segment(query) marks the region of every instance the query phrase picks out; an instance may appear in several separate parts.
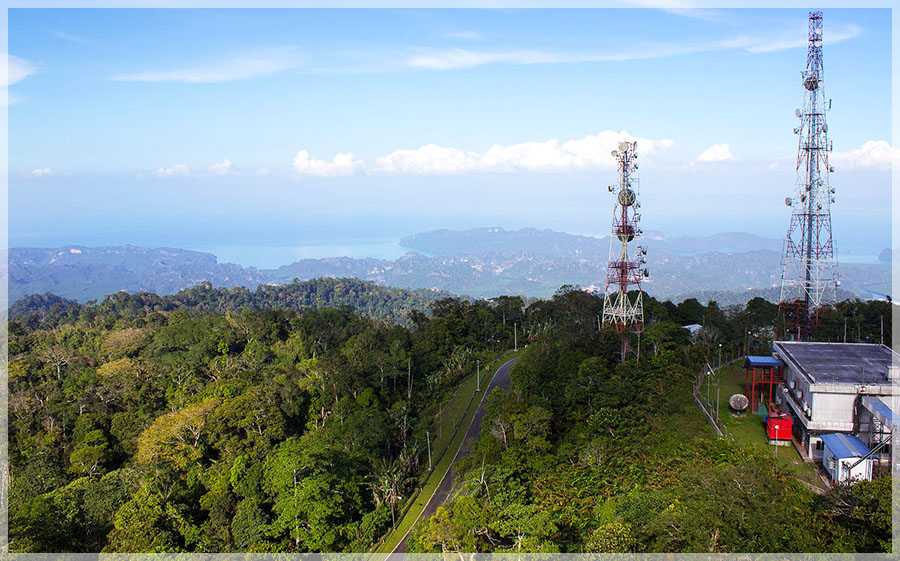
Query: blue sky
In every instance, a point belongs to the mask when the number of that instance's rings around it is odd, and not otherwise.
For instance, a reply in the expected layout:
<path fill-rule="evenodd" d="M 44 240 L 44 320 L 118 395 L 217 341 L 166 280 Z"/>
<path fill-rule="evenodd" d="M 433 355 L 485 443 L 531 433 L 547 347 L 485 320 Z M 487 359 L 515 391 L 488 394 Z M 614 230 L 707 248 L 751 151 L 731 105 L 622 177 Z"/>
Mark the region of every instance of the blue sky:
<path fill-rule="evenodd" d="M 9 11 L 9 244 L 15 246 L 136 244 L 214 250 L 224 259 L 266 266 L 278 265 L 277 252 L 262 253 L 252 248 L 341 247 L 437 228 L 532 226 L 601 236 L 607 231 L 612 202 L 605 187 L 616 179 L 609 147 L 628 135 L 639 139 L 644 227 L 671 235 L 740 230 L 781 238 L 790 218 L 782 199 L 792 194 L 797 141 L 793 111 L 803 102 L 799 76 L 805 66 L 806 10 L 703 10 L 676 12 L 650 9 L 552 10 L 50 10 Z M 875 253 L 890 244 L 890 165 L 899 159 L 891 144 L 891 18 L 889 10 L 825 10 L 826 95 L 835 101 L 828 117 L 837 201 L 832 208 L 837 246 Z"/>

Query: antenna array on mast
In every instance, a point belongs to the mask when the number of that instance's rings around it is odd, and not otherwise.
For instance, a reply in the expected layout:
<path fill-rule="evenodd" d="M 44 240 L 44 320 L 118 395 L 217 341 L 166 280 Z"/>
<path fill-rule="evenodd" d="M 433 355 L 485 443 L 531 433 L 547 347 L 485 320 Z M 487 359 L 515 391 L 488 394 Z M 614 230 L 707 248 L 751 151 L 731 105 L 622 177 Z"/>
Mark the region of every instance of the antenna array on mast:
<path fill-rule="evenodd" d="M 610 192 L 616 194 L 612 225 L 612 233 L 607 271 L 607 276 L 602 319 L 604 325 L 614 325 L 620 334 L 628 327 L 640 331 L 643 326 L 643 314 L 641 284 L 641 278 L 649 276 L 649 270 L 644 267 L 646 260 L 646 247 L 639 246 L 636 240 L 641 235 L 638 193 L 638 180 L 634 175 L 637 168 L 637 142 L 622 141 L 612 155 L 618 162 L 619 184 L 609 187 Z M 636 289 L 638 294 L 632 299 L 628 296 L 629 287 Z"/>
<path fill-rule="evenodd" d="M 792 208 L 791 222 L 785 240 L 782 267 L 782 286 L 778 309 L 792 335 L 801 340 L 808 337 L 812 328 L 817 324 L 820 311 L 835 303 L 837 285 L 832 237 L 830 206 L 834 201 L 835 190 L 830 186 L 829 174 L 834 171 L 828 162 L 828 155 L 832 148 L 825 117 L 826 111 L 830 109 L 831 102 L 825 100 L 822 49 L 823 26 L 821 11 L 809 13 L 809 38 L 806 70 L 802 72 L 802 85 L 804 89 L 804 105 L 794 113 L 800 120 L 800 126 L 793 130 L 799 137 L 794 197 L 785 199 L 785 204 Z"/>

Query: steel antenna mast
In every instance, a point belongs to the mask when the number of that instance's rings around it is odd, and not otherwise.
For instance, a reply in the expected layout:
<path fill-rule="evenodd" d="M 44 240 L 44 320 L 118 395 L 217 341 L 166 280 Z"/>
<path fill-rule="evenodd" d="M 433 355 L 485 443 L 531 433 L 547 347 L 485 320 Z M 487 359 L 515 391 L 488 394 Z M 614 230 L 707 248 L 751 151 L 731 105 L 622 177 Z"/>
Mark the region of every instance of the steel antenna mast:
<path fill-rule="evenodd" d="M 638 194 L 639 186 L 635 173 L 638 168 L 636 142 L 622 141 L 611 154 L 617 160 L 619 179 L 619 183 L 609 187 L 609 192 L 616 195 L 612 224 L 612 228 L 602 320 L 604 325 L 613 325 L 621 335 L 627 329 L 634 329 L 639 332 L 643 326 L 643 313 L 641 283 L 641 277 L 649 277 L 649 270 L 645 268 L 647 248 L 638 244 L 636 240 L 641 234 Z M 636 288 L 637 294 L 633 300 L 628 295 L 629 287 Z M 623 362 L 624 358 L 624 336 L 623 338 Z"/>
<path fill-rule="evenodd" d="M 779 310 L 791 335 L 801 340 L 807 339 L 818 321 L 820 312 L 835 303 L 838 284 L 832 237 L 830 205 L 834 202 L 835 189 L 830 186 L 829 174 L 835 170 L 828 163 L 828 155 L 832 148 L 825 117 L 826 111 L 830 110 L 831 101 L 825 99 L 822 48 L 823 27 L 821 11 L 809 13 L 808 50 L 806 70 L 801 73 L 804 92 L 803 108 L 795 111 L 801 125 L 793 130 L 799 137 L 794 198 L 785 198 L 785 205 L 792 207 L 791 221 L 785 241 L 782 263 L 782 285 L 779 303 Z"/>

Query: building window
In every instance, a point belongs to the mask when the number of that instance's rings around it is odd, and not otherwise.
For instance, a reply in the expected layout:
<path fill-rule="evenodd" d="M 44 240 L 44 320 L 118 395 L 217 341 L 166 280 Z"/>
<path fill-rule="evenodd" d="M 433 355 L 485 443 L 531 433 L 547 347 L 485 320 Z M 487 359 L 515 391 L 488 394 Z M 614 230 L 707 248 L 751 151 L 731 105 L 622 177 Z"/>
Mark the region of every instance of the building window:
<path fill-rule="evenodd" d="M 815 443 L 815 450 L 820 451 L 824 449 L 824 445 L 823 441 L 819 440 L 818 439 Z"/>

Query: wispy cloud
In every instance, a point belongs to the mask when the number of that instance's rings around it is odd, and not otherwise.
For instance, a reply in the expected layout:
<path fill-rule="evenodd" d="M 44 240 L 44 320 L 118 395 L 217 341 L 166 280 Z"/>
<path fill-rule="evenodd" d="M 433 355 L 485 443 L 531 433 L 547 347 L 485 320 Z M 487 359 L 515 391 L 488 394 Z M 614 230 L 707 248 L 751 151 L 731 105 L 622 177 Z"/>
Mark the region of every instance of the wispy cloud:
<path fill-rule="evenodd" d="M 0 77 L 0 86 L 7 87 L 19 82 L 36 72 L 36 68 L 33 64 L 26 60 L 10 54 L 5 53 L 3 57 L 6 67 L 2 71 L 2 77 Z"/>
<path fill-rule="evenodd" d="M 732 161 L 736 159 L 731 152 L 729 144 L 721 143 L 723 144 L 714 144 L 702 152 L 697 158 L 696 162 L 711 162 Z"/>
<path fill-rule="evenodd" d="M 444 36 L 448 38 L 459 39 L 474 41 L 482 40 L 482 34 L 476 31 L 458 31 L 454 32 L 446 33 Z"/>
<path fill-rule="evenodd" d="M 177 164 L 168 168 L 158 168 L 156 172 L 154 173 L 157 177 L 168 178 L 183 176 L 190 176 L 190 168 L 184 164 Z"/>
<path fill-rule="evenodd" d="M 46 167 L 44 168 L 38 168 L 33 170 L 30 174 L 33 177 L 40 178 L 52 175 L 55 173 L 52 169 Z"/>
<path fill-rule="evenodd" d="M 662 11 L 675 15 L 683 17 L 705 21 L 716 22 L 722 21 L 726 17 L 725 13 L 719 10 L 708 9 L 692 7 L 681 7 L 679 8 L 663 8 Z"/>
<path fill-rule="evenodd" d="M 9 86 L 18 83 L 36 72 L 36 68 L 34 64 L 26 60 L 7 53 L 3 53 L 2 60 L 5 67 L 0 78 L 0 101 L 4 107 L 18 103 L 19 99 L 8 91 Z"/>
<path fill-rule="evenodd" d="M 742 49 L 752 53 L 764 53 L 807 46 L 808 42 L 806 25 L 799 27 L 791 33 L 783 33 L 778 35 L 758 36 L 742 35 L 719 43 L 723 49 Z M 831 26 L 824 35 L 824 44 L 833 44 L 857 37 L 862 31 L 861 27 L 851 24 L 849 25 L 839 25 Z"/>
<path fill-rule="evenodd" d="M 45 31 L 51 35 L 60 39 L 72 42 L 80 43 L 85 44 L 91 43 L 92 42 L 83 37 L 67 33 L 52 29 L 46 28 Z"/>
<path fill-rule="evenodd" d="M 527 64 L 557 62 L 572 62 L 556 54 L 536 51 L 524 50 L 501 52 L 481 52 L 464 49 L 455 48 L 422 55 L 414 56 L 407 61 L 407 65 L 411 67 L 442 70 L 447 69 L 469 68 L 486 64 L 498 63 Z"/>
<path fill-rule="evenodd" d="M 850 169 L 863 168 L 890 169 L 894 166 L 900 166 L 900 150 L 893 148 L 885 139 L 875 141 L 867 141 L 859 148 L 843 152 L 835 152 L 830 155 L 830 162 L 839 168 Z"/>
<path fill-rule="evenodd" d="M 544 172 L 565 172 L 596 169 L 615 169 L 616 161 L 610 154 L 623 139 L 635 139 L 628 132 L 607 130 L 583 138 L 561 142 L 557 139 L 535 142 L 525 142 L 506 146 L 494 145 L 484 152 L 429 144 L 413 149 L 400 149 L 377 159 L 370 165 L 355 159 L 351 153 L 339 154 L 331 161 L 313 159 L 305 150 L 298 153 L 294 160 L 294 167 L 302 174 L 323 176 L 350 175 L 358 171 L 370 173 L 403 174 L 454 174 L 477 173 Z M 675 146 L 673 140 L 637 138 L 641 154 L 651 156 Z"/>
<path fill-rule="evenodd" d="M 292 50 L 277 50 L 272 52 L 238 56 L 226 59 L 214 61 L 203 65 L 173 69 L 144 71 L 116 76 L 111 79 L 119 81 L 152 82 L 212 83 L 247 79 L 259 77 L 296 67 L 297 62 Z"/>
<path fill-rule="evenodd" d="M 644 59 L 665 58 L 700 53 L 733 50 L 742 50 L 752 53 L 765 53 L 806 46 L 807 41 L 805 28 L 789 29 L 757 35 L 740 35 L 722 40 L 693 43 L 651 43 L 635 44 L 626 49 L 606 52 L 589 52 L 579 53 L 546 51 L 525 49 L 488 51 L 457 48 L 436 50 L 415 55 L 406 60 L 407 67 L 438 70 L 461 69 L 496 63 L 519 64 L 601 62 L 620 62 Z M 825 36 L 825 42 L 831 44 L 854 38 L 862 32 L 860 27 L 852 25 L 833 26 Z"/>

